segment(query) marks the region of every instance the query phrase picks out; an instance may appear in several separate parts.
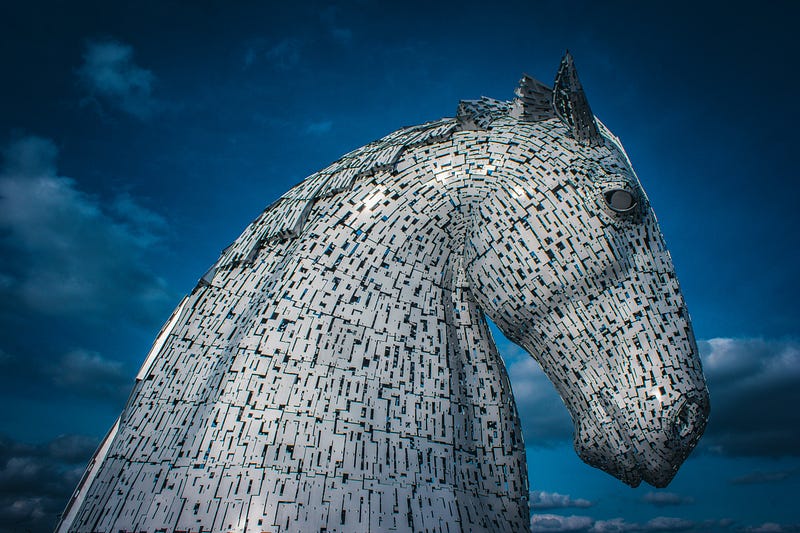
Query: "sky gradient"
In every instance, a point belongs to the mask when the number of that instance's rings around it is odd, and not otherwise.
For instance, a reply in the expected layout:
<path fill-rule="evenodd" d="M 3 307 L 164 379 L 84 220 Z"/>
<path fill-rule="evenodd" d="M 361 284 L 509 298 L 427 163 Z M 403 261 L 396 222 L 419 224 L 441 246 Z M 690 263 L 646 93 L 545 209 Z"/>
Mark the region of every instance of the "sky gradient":
<path fill-rule="evenodd" d="M 496 333 L 521 412 L 529 465 L 535 531 L 800 531 L 800 409 L 800 214 L 795 146 L 798 140 L 796 4 L 578 2 L 472 3 L 238 3 L 235 8 L 219 3 L 142 2 L 130 7 L 103 2 L 33 2 L 0 5 L 0 62 L 6 75 L 0 89 L 0 395 L 0 531 L 50 531 L 97 444 L 121 411 L 136 374 L 160 326 L 180 299 L 251 220 L 288 188 L 353 149 L 402 127 L 453 115 L 459 100 L 485 96 L 509 100 L 523 71 L 550 85 L 565 48 L 571 50 L 593 111 L 622 140 L 659 219 L 693 318 L 711 394 L 712 414 L 706 435 L 668 489 L 632 488 L 580 462 L 571 447 L 571 423 L 566 410 L 533 359 Z"/>

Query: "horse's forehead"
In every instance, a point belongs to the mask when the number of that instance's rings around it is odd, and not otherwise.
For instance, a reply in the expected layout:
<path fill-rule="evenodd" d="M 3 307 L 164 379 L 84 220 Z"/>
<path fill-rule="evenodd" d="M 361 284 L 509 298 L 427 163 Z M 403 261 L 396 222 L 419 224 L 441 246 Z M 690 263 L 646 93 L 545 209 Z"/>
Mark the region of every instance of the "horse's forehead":
<path fill-rule="evenodd" d="M 606 142 L 599 146 L 588 146 L 575 142 L 566 129 L 557 124 L 552 125 L 547 124 L 516 126 L 509 124 L 509 130 L 494 137 L 493 142 L 504 143 L 512 142 L 524 147 L 533 154 L 533 166 L 541 171 L 548 166 L 556 170 L 563 179 L 596 183 L 624 181 L 632 186 L 638 185 L 638 180 L 622 147 L 613 135 L 606 137 Z"/>

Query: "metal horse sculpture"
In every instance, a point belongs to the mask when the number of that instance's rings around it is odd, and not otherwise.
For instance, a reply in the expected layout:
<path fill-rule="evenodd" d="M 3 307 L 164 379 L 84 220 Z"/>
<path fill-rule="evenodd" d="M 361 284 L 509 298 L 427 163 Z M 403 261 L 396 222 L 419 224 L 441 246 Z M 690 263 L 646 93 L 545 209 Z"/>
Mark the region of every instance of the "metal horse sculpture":
<path fill-rule="evenodd" d="M 619 141 L 592 115 L 569 54 L 562 60 L 553 90 L 525 75 L 511 103 L 489 99 L 461 102 L 456 117 L 402 129 L 353 152 L 294 187 L 264 211 L 222 255 L 164 326 L 138 375 L 129 403 L 93 458 L 58 527 L 62 531 L 522 531 L 530 528 L 525 450 L 507 373 L 493 342 L 485 316 L 536 359 L 557 388 L 575 422 L 575 449 L 585 461 L 634 486 L 644 480 L 660 488 L 668 484 L 703 432 L 710 404 L 685 304 L 653 212 Z"/>

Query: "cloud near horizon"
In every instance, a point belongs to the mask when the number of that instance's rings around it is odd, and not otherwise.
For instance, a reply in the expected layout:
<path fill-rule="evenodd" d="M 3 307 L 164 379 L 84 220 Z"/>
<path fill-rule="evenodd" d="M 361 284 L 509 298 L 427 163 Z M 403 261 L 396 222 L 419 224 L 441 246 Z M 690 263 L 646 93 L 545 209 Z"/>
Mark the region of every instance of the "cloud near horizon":
<path fill-rule="evenodd" d="M 83 473 L 85 467 L 98 444 L 96 439 L 80 435 L 63 435 L 43 444 L 34 445 L 21 443 L 0 435 L 0 531 L 13 531 L 48 532 L 53 530 L 59 516 Z"/>
<path fill-rule="evenodd" d="M 639 533 L 693 531 L 708 531 L 712 532 L 725 530 L 729 530 L 734 523 L 729 519 L 696 521 L 673 517 L 658 516 L 643 523 L 635 522 L 630 522 L 622 518 L 616 518 L 601 520 L 597 520 L 591 517 L 575 515 L 565 516 L 553 514 L 534 514 L 531 518 L 531 530 L 537 532 L 562 533 Z"/>

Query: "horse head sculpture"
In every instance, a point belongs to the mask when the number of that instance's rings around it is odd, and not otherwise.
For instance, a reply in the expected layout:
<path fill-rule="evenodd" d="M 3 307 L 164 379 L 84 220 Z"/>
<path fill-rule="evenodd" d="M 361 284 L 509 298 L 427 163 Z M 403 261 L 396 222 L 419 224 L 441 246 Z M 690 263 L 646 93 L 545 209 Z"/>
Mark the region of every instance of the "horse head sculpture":
<path fill-rule="evenodd" d="M 530 528 L 526 458 L 519 419 L 504 366 L 493 341 L 485 316 L 538 360 L 575 420 L 575 447 L 583 459 L 634 486 L 644 480 L 658 487 L 667 485 L 704 431 L 709 400 L 686 307 L 656 219 L 621 144 L 592 113 L 569 54 L 562 61 L 553 89 L 525 75 L 512 103 L 485 98 L 460 103 L 456 117 L 402 129 L 354 151 L 297 185 L 272 204 L 230 245 L 163 326 L 136 379 L 128 404 L 93 458 L 63 516 L 58 531 L 521 531 Z"/>
<path fill-rule="evenodd" d="M 501 138 L 513 132 L 514 148 L 525 157 L 538 159 L 537 164 L 498 168 L 494 179 L 484 183 L 486 201 L 473 204 L 474 223 L 468 239 L 466 266 L 476 300 L 509 339 L 523 346 L 541 365 L 569 409 L 575 425 L 575 447 L 582 459 L 635 487 L 643 480 L 657 487 L 666 487 L 703 432 L 709 410 L 708 394 L 689 317 L 668 252 L 650 204 L 620 142 L 592 115 L 570 56 L 564 56 L 553 91 L 528 77 L 523 77 L 511 110 L 512 118 L 492 121 L 492 135 Z"/>

